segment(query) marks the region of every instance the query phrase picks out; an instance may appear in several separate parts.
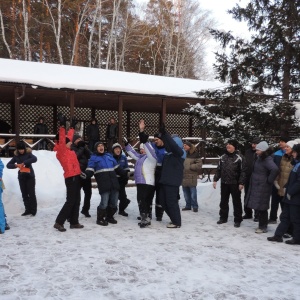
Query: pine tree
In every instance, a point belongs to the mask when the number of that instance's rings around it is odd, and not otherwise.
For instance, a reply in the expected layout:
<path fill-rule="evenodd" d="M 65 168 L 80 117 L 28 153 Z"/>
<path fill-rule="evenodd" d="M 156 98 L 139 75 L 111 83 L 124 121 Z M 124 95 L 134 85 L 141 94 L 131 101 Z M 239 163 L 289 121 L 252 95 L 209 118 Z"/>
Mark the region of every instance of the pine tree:
<path fill-rule="evenodd" d="M 234 37 L 230 32 L 222 32 L 215 30 L 210 30 L 217 41 L 221 43 L 224 49 L 224 51 L 228 46 L 232 52 L 228 55 L 225 53 L 217 53 L 217 62 L 215 66 L 219 79 L 224 81 L 230 77 L 233 84 L 238 82 L 246 84 L 253 83 L 253 89 L 262 92 L 266 89 L 273 89 L 279 92 L 284 100 L 298 99 L 300 82 L 299 76 L 300 70 L 300 45 L 299 41 L 300 33 L 300 0 L 251 0 L 244 9 L 237 4 L 229 13 L 237 20 L 243 20 L 247 22 L 249 29 L 253 33 L 249 41 Z"/>

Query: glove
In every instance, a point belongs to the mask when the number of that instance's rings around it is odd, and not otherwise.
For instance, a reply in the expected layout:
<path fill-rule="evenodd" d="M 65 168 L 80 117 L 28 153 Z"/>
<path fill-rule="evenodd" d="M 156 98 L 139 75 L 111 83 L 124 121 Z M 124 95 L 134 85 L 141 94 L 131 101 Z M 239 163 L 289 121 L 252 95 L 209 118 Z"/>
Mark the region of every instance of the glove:
<path fill-rule="evenodd" d="M 166 133 L 165 123 L 162 123 L 161 127 L 159 128 L 159 132 L 163 135 L 167 134 Z"/>
<path fill-rule="evenodd" d="M 275 188 L 279 190 L 280 188 L 278 181 L 274 181 L 274 186 L 277 187 Z"/>
<path fill-rule="evenodd" d="M 129 143 L 126 137 L 123 137 L 123 140 L 126 147 Z"/>
<path fill-rule="evenodd" d="M 66 127 L 66 119 L 65 115 L 61 114 L 63 113 L 58 113 L 58 116 L 57 117 L 60 124 L 60 126 Z"/>
<path fill-rule="evenodd" d="M 290 200 L 291 200 L 291 195 L 289 194 L 287 194 L 287 199 Z"/>
<path fill-rule="evenodd" d="M 140 142 L 144 144 L 145 143 L 148 141 L 149 135 L 145 134 L 147 133 L 141 132 L 140 131 L 139 136 Z"/>
<path fill-rule="evenodd" d="M 72 126 L 73 130 L 78 122 L 75 117 L 72 117 L 71 122 L 71 128 Z"/>
<path fill-rule="evenodd" d="M 81 172 L 80 176 L 82 179 L 86 179 L 87 177 L 87 175 L 83 172 Z"/>
<path fill-rule="evenodd" d="M 86 146 L 85 142 L 81 140 L 81 141 L 78 142 L 77 145 L 79 148 L 82 147 L 84 148 Z"/>

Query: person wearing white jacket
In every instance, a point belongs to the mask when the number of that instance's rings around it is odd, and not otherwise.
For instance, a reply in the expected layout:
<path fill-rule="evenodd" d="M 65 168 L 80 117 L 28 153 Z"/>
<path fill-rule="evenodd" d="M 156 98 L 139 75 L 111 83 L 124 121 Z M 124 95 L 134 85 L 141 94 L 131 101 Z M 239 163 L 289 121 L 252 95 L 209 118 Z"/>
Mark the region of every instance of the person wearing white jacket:
<path fill-rule="evenodd" d="M 154 150 L 151 143 L 147 142 L 148 138 L 148 135 L 144 133 L 145 124 L 143 119 L 139 124 L 140 131 L 139 135 L 141 144 L 140 145 L 140 153 L 136 152 L 126 139 L 125 144 L 125 148 L 129 156 L 135 160 L 136 160 L 134 175 L 135 180 L 137 188 L 137 199 L 139 207 L 141 217 L 141 221 L 139 224 L 141 228 L 151 225 L 151 220 L 149 215 L 155 190 L 155 177 L 154 177 L 157 158 Z"/>

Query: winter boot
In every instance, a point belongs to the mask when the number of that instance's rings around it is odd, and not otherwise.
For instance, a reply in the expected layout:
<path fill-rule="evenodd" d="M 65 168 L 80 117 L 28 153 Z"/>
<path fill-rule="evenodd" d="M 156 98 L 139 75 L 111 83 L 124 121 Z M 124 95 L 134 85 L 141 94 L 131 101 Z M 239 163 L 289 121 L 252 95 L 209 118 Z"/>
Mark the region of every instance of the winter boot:
<path fill-rule="evenodd" d="M 103 226 L 107 226 L 108 224 L 108 223 L 105 218 L 106 218 L 106 210 L 104 209 L 100 209 L 98 206 L 97 211 L 97 219 L 96 224 Z"/>
<path fill-rule="evenodd" d="M 150 225 L 151 225 L 151 220 L 148 216 L 147 218 L 147 214 L 143 213 L 141 215 L 141 222 L 140 222 L 137 224 L 141 227 L 139 228 L 144 228 Z"/>
<path fill-rule="evenodd" d="M 113 224 L 117 224 L 117 221 L 113 218 L 115 217 L 113 217 L 117 210 L 116 206 L 115 208 L 113 208 L 109 206 L 106 208 L 107 214 L 106 221 L 109 223 Z"/>

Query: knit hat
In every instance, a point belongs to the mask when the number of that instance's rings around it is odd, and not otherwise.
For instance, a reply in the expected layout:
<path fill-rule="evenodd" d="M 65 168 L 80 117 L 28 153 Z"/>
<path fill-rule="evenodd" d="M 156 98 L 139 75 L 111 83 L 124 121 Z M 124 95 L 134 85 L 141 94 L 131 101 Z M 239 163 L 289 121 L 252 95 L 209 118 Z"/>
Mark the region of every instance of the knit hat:
<path fill-rule="evenodd" d="M 161 139 L 161 134 L 159 133 L 155 133 L 154 136 L 154 138 L 158 138 Z"/>
<path fill-rule="evenodd" d="M 26 148 L 26 144 L 22 141 L 21 141 L 17 143 L 16 148 L 18 150 L 25 150 Z"/>
<path fill-rule="evenodd" d="M 279 140 L 280 141 L 287 142 L 291 139 L 289 137 L 285 136 L 281 136 Z"/>
<path fill-rule="evenodd" d="M 294 145 L 298 144 L 295 140 L 291 140 L 289 141 L 285 144 L 291 148 L 293 148 Z"/>
<path fill-rule="evenodd" d="M 261 142 L 261 138 L 257 137 L 254 137 L 251 142 L 253 144 L 259 144 Z"/>
<path fill-rule="evenodd" d="M 82 137 L 78 134 L 74 134 L 73 136 L 72 143 L 73 143 L 78 139 Z"/>
<path fill-rule="evenodd" d="M 230 140 L 229 141 L 228 139 L 227 144 L 229 144 L 235 147 L 235 149 L 238 149 L 238 141 L 233 139 Z"/>
<path fill-rule="evenodd" d="M 297 156 L 300 156 L 300 144 L 297 144 L 293 146 L 292 150 L 297 153 Z"/>
<path fill-rule="evenodd" d="M 122 146 L 118 143 L 114 143 L 112 146 L 112 152 L 115 148 L 119 147 L 122 151 Z"/>
<path fill-rule="evenodd" d="M 269 148 L 269 147 L 266 141 L 264 141 L 260 142 L 258 145 L 257 143 L 256 150 L 265 151 Z"/>
<path fill-rule="evenodd" d="M 105 149 L 105 146 L 103 142 L 98 142 L 96 143 L 95 143 L 94 147 L 94 151 L 97 152 L 97 148 L 101 143 L 104 147 Z"/>
<path fill-rule="evenodd" d="M 144 149 L 144 144 L 142 143 L 140 143 L 140 149 Z"/>
<path fill-rule="evenodd" d="M 183 141 L 183 145 L 184 144 L 190 147 L 191 148 L 192 147 L 192 143 L 191 143 L 188 141 Z"/>

